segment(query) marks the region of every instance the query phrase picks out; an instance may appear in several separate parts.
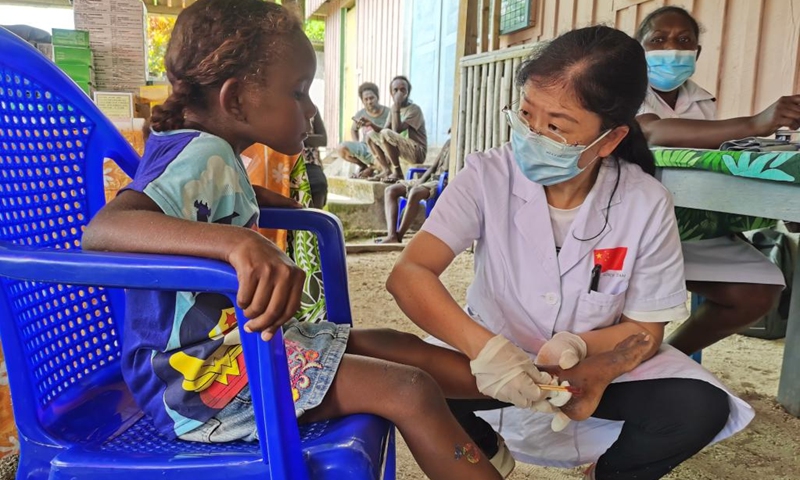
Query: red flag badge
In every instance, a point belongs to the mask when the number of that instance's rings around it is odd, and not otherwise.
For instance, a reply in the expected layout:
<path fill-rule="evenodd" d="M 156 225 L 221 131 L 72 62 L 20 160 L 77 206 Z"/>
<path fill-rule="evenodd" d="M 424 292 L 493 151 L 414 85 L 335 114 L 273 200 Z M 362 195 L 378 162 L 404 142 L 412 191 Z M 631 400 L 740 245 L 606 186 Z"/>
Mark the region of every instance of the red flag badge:
<path fill-rule="evenodd" d="M 623 270 L 624 262 L 627 252 L 627 247 L 615 247 L 617 248 L 603 249 L 598 249 L 594 250 L 594 263 L 602 266 L 601 272 L 604 272 L 614 270 L 618 271 Z"/>

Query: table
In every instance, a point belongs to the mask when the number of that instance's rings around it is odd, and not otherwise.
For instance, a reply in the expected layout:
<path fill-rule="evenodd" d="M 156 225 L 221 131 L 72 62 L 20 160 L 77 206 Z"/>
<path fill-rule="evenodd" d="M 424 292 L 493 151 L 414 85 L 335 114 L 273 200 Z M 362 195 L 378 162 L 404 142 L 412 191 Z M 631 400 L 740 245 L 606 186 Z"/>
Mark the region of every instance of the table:
<path fill-rule="evenodd" d="M 728 228 L 728 233 L 764 226 L 775 220 L 800 222 L 800 152 L 759 153 L 694 150 L 654 149 L 658 170 L 656 176 L 673 195 L 682 238 L 714 238 Z M 796 256 L 788 325 L 777 401 L 792 415 L 800 418 L 800 251 Z M 706 222 L 706 226 L 692 223 L 702 217 L 697 211 L 709 212 L 707 218 L 719 220 Z"/>

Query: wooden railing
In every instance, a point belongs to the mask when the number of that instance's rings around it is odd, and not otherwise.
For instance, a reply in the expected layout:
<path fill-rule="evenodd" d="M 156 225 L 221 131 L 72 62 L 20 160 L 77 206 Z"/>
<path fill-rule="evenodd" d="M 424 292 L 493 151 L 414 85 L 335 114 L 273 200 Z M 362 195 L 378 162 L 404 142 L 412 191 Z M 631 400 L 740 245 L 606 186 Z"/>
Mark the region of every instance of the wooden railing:
<path fill-rule="evenodd" d="M 456 150 L 457 170 L 463 168 L 465 156 L 470 153 L 500 146 L 509 140 L 509 128 L 502 110 L 504 106 L 514 103 L 519 99 L 519 89 L 515 87 L 515 75 L 522 61 L 530 55 L 535 44 L 507 48 L 502 50 L 465 56 L 459 62 L 460 76 L 459 103 L 456 134 L 457 138 Z"/>

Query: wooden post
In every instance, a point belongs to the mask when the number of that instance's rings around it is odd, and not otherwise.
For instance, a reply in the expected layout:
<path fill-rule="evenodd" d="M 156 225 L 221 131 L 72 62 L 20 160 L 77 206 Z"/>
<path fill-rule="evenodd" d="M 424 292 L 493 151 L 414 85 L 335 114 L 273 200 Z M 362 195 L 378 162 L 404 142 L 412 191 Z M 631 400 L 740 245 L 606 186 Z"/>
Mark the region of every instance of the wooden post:
<path fill-rule="evenodd" d="M 486 148 L 486 118 L 485 111 L 487 103 L 488 77 L 488 69 L 490 68 L 490 64 L 485 64 L 480 67 L 481 74 L 479 78 L 480 88 L 478 106 L 479 106 L 477 128 L 478 132 L 477 136 L 478 140 L 477 145 L 477 150 L 481 151 Z"/>
<path fill-rule="evenodd" d="M 475 101 L 473 93 L 474 87 L 474 67 L 464 68 L 462 75 L 465 75 L 467 79 L 467 89 L 464 93 L 467 99 L 465 122 L 459 122 L 460 126 L 465 132 L 465 148 L 462 154 L 466 154 L 472 152 L 472 146 L 475 140 L 472 134 L 472 130 L 470 126 L 474 119 L 472 114 L 474 101 Z"/>
<path fill-rule="evenodd" d="M 495 68 L 496 62 L 489 61 L 485 66 L 487 73 L 485 74 L 487 81 L 485 96 L 484 111 L 482 116 L 485 120 L 484 142 L 483 147 L 484 150 L 493 147 L 492 141 L 495 115 L 493 113 L 495 108 L 494 101 L 494 92 L 496 79 L 495 74 L 496 70 Z"/>
<path fill-rule="evenodd" d="M 464 153 L 470 140 L 468 137 L 470 132 L 468 128 L 456 128 L 457 125 L 468 125 L 471 112 L 471 88 L 472 82 L 471 71 L 465 68 L 461 75 L 459 93 L 459 110 L 457 119 L 451 128 L 451 133 L 457 132 L 456 168 L 454 172 L 461 169 L 464 163 Z"/>
<path fill-rule="evenodd" d="M 503 89 L 503 81 L 504 61 L 495 61 L 495 78 L 494 99 L 493 103 L 494 107 L 492 114 L 494 121 L 492 137 L 492 148 L 499 146 L 501 144 L 500 135 L 500 131 L 504 124 L 502 109 L 504 106 L 501 99 L 501 93 Z"/>
<path fill-rule="evenodd" d="M 466 95 L 466 93 L 458 90 L 462 86 L 461 76 L 468 73 L 462 70 L 460 65 L 462 57 L 475 53 L 477 48 L 477 26 L 478 0 L 460 0 L 459 7 L 458 25 L 455 58 L 455 64 L 453 89 L 460 95 Z M 461 101 L 453 103 L 453 107 L 451 123 L 451 138 L 459 138 L 460 133 L 459 116 L 458 109 Z M 458 141 L 451 141 L 451 148 L 449 170 L 453 176 L 458 170 Z"/>
<path fill-rule="evenodd" d="M 516 104 L 519 100 L 519 90 L 516 86 L 512 79 L 512 92 L 511 103 Z M 521 64 L 522 59 L 517 57 L 513 59 L 512 72 L 512 78 L 515 78 L 518 70 Z"/>
<path fill-rule="evenodd" d="M 800 253 L 796 256 L 787 330 L 785 340 L 784 354 L 777 399 L 780 404 L 791 414 L 800 418 L 800 286 Z"/>
<path fill-rule="evenodd" d="M 500 22 L 501 0 L 491 0 L 490 17 L 490 51 L 495 51 L 499 49 L 500 45 Z"/>
<path fill-rule="evenodd" d="M 478 24 L 479 37 L 478 42 L 478 53 L 484 53 L 491 50 L 489 41 L 490 39 L 490 2 L 493 0 L 480 0 Z"/>
<path fill-rule="evenodd" d="M 507 106 L 510 102 L 512 91 L 514 87 L 514 83 L 513 60 L 508 58 L 505 62 L 502 88 L 501 93 L 501 103 L 503 107 Z M 501 122 L 500 139 L 500 144 L 506 143 L 509 139 L 509 128 L 504 117 Z"/>
<path fill-rule="evenodd" d="M 481 65 L 477 65 L 472 68 L 473 84 L 471 92 L 472 100 L 472 112 L 471 123 L 466 127 L 471 129 L 471 136 L 472 140 L 470 153 L 471 153 L 480 149 L 478 135 L 478 121 L 480 113 L 480 93 L 481 71 Z"/>

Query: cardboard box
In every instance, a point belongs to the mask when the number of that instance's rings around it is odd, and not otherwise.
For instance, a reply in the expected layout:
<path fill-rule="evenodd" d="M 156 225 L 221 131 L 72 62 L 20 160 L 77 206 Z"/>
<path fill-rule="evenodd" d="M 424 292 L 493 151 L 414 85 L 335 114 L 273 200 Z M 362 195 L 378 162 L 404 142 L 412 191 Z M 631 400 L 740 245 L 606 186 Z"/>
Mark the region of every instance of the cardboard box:
<path fill-rule="evenodd" d="M 87 48 L 67 47 L 54 45 L 54 60 L 56 64 L 60 66 L 68 64 L 73 65 L 78 65 L 93 66 L 93 55 L 91 50 Z"/>
<path fill-rule="evenodd" d="M 89 31 L 78 30 L 56 29 L 55 27 L 52 31 L 52 41 L 53 45 L 60 46 L 87 48 L 90 46 Z"/>
<path fill-rule="evenodd" d="M 159 85 L 153 85 L 141 86 L 139 89 L 139 98 L 153 105 L 161 104 L 164 103 L 171 93 L 171 85 L 167 84 L 161 84 Z"/>
<path fill-rule="evenodd" d="M 91 66 L 81 65 L 62 64 L 58 67 L 63 71 L 73 80 L 77 82 L 88 82 L 94 85 L 95 81 L 95 77 L 94 70 Z"/>

